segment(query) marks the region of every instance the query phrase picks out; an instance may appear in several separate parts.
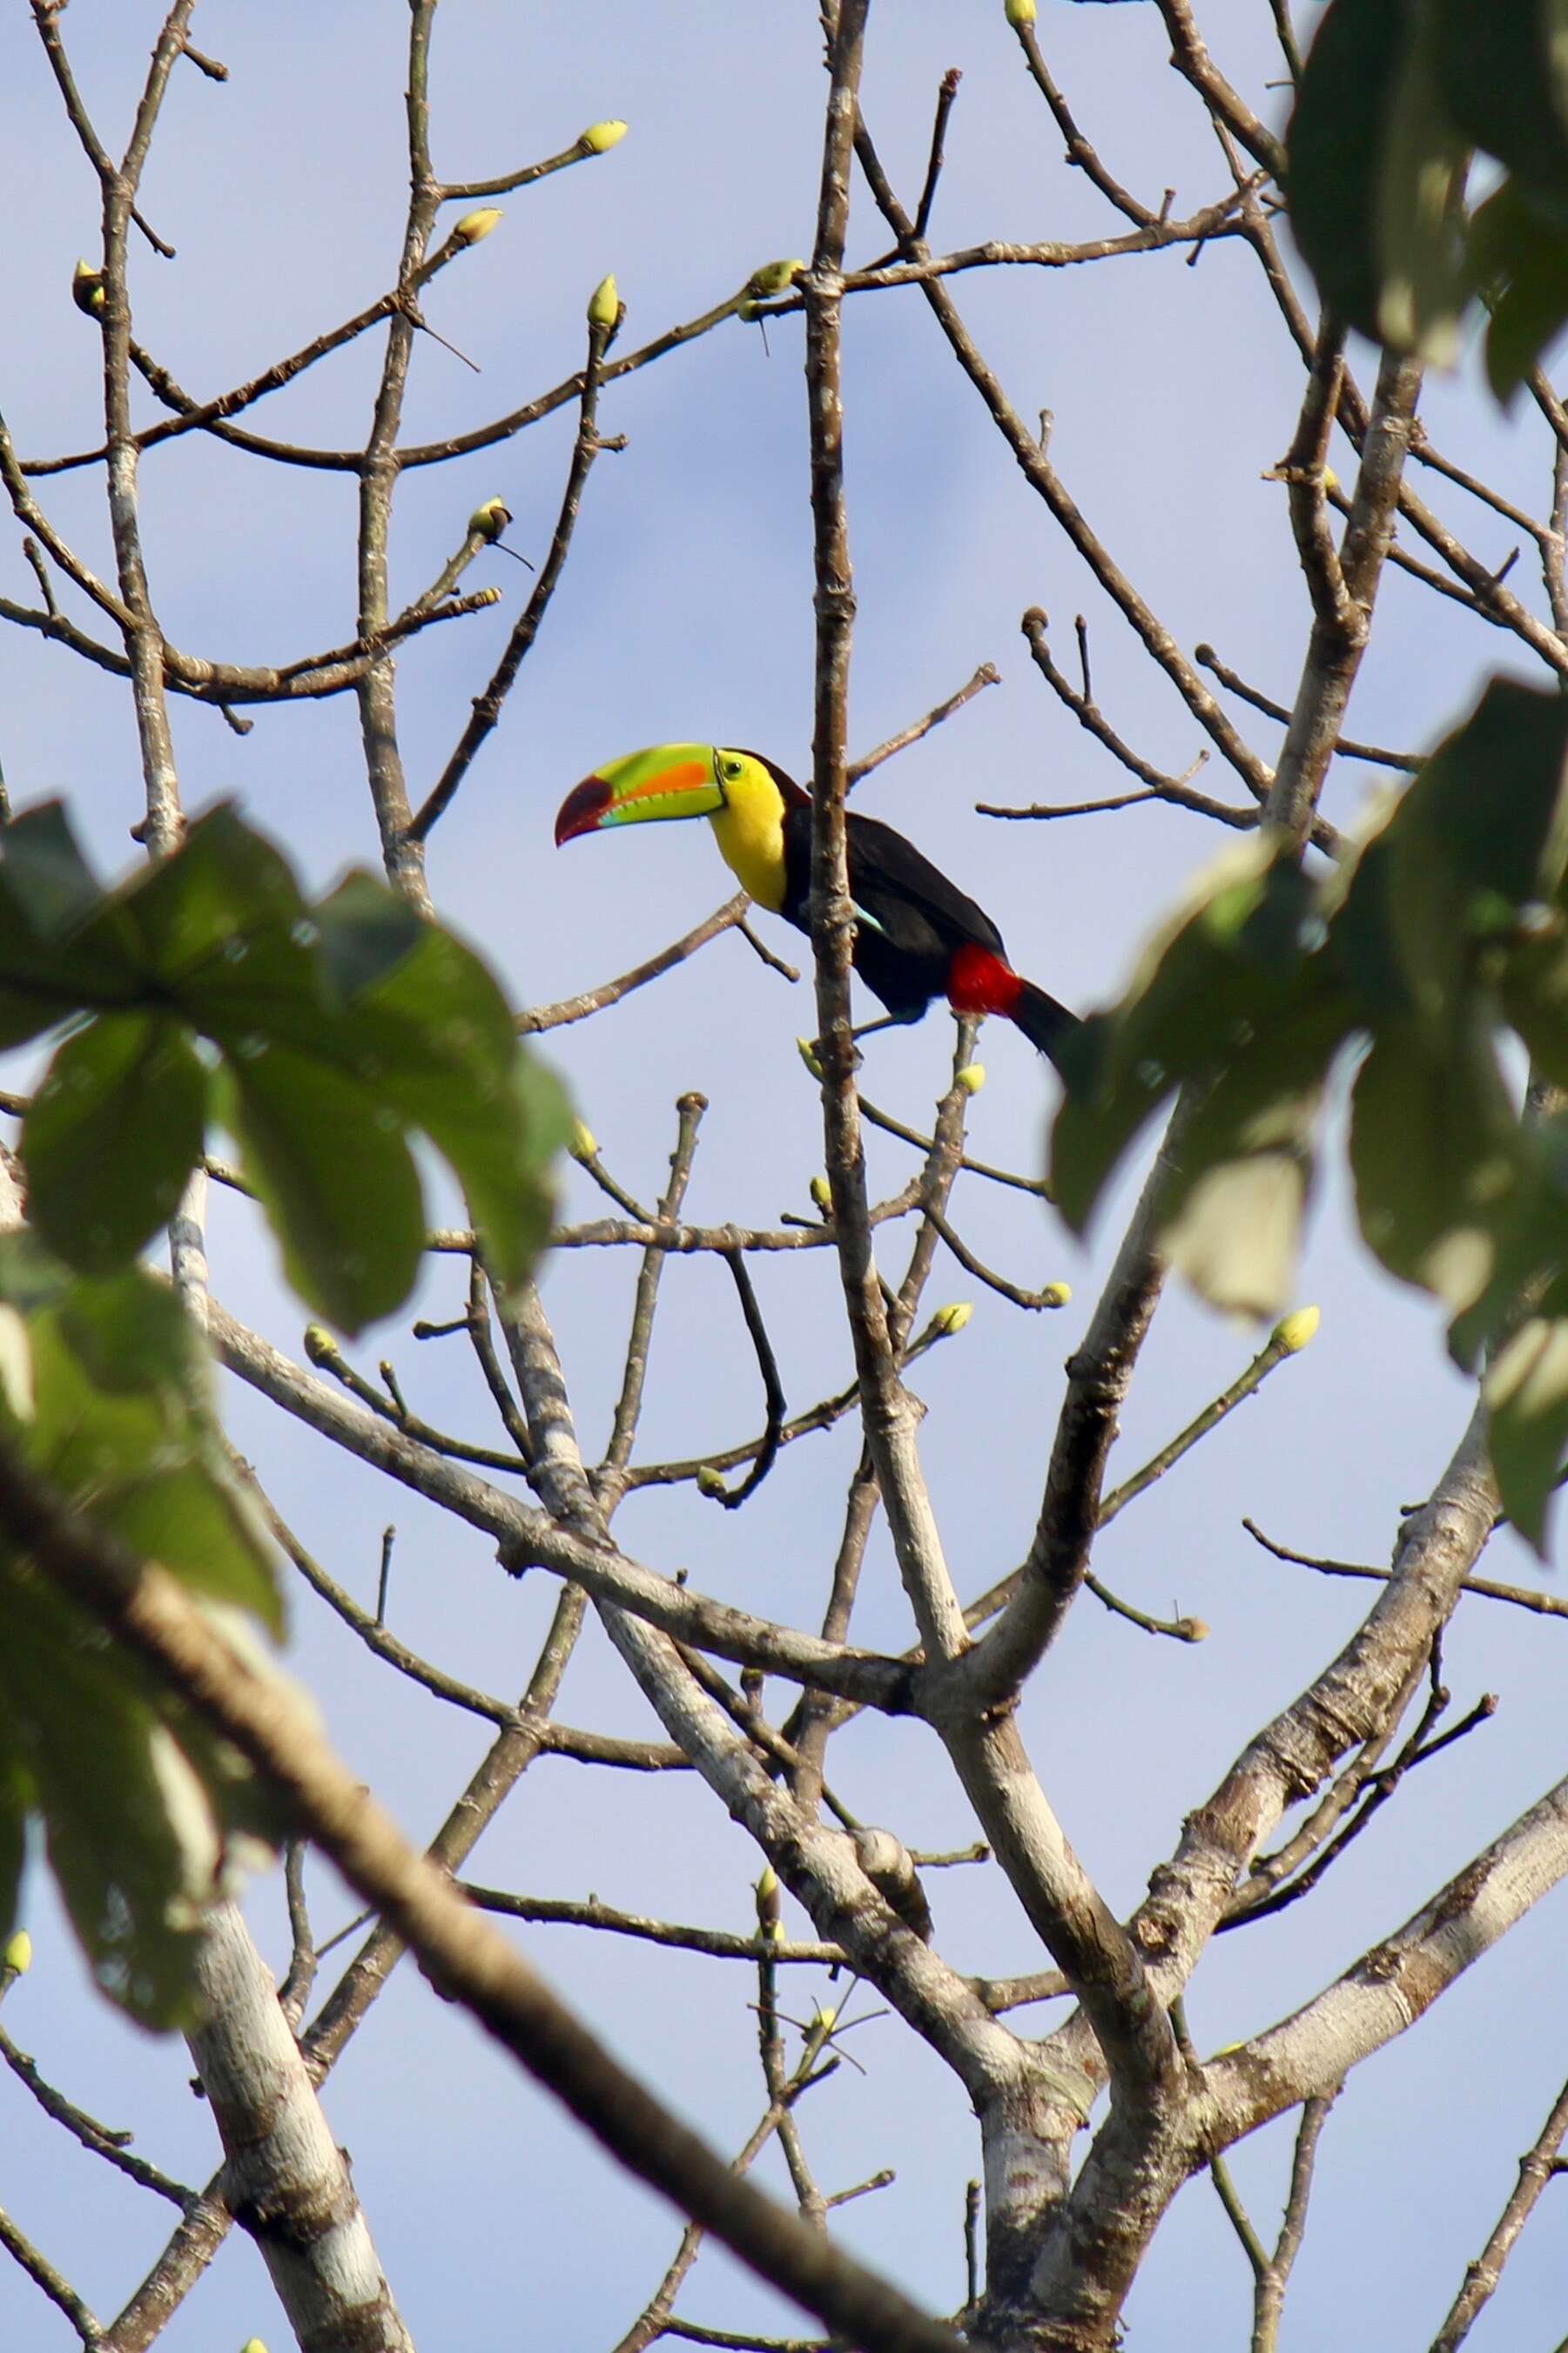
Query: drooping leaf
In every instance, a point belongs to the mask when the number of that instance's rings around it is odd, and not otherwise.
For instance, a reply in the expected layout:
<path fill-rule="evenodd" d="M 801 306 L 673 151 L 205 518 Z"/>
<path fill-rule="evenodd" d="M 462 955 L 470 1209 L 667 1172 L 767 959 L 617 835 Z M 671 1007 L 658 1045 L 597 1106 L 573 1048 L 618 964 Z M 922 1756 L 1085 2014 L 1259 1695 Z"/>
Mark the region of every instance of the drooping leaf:
<path fill-rule="evenodd" d="M 1301 1224 L 1313 1171 L 1313 1142 L 1327 1071 L 1353 1027 L 1353 1008 L 1321 968 L 1291 1013 L 1269 1023 L 1230 1057 L 1183 1129 L 1174 1170 L 1161 1202 L 1161 1247 L 1202 1296 L 1222 1310 L 1260 1316 L 1276 1315 L 1293 1292 Z"/>
<path fill-rule="evenodd" d="M 1424 14 L 1415 0 L 1331 0 L 1308 56 L 1287 138 L 1289 193 L 1293 227 L 1327 305 L 1364 333 L 1434 358 L 1452 357 L 1461 312 L 1468 295 L 1458 214 L 1466 147 L 1444 104 Z"/>
<path fill-rule="evenodd" d="M 1485 348 L 1488 378 L 1498 399 L 1506 406 L 1568 322 L 1568 220 L 1537 204 L 1521 181 L 1510 178 L 1476 211 L 1470 232 L 1471 275 L 1489 311 Z"/>
<path fill-rule="evenodd" d="M 59 1048 L 25 1119 L 21 1150 L 28 1182 L 30 1217 L 43 1239 L 67 1261 L 89 1273 L 106 1274 L 125 1265 L 173 1216 L 186 1179 L 203 1150 L 208 1079 L 184 1025 L 155 1013 L 125 1012 L 102 1015 Z"/>
<path fill-rule="evenodd" d="M 505 998 L 481 962 L 448 932 L 423 923 L 407 949 L 353 993 L 345 1014 L 345 1033 L 352 1038 L 352 1066 L 365 1086 L 434 1141 L 460 1180 L 497 1276 L 509 1282 L 519 1278 L 544 1239 L 550 1208 L 542 1172 L 570 1134 L 571 1112 L 560 1083 L 520 1050 Z M 337 946 L 345 892 L 340 892 L 321 908 L 323 938 Z M 353 937 L 365 937 L 358 908 L 350 908 Z"/>
<path fill-rule="evenodd" d="M 23 1766 L 14 1727 L 0 1724 L 0 1945 L 4 1944 L 17 1925 L 22 1878 L 26 1860 L 26 1829 L 33 1800 L 32 1786 Z"/>
<path fill-rule="evenodd" d="M 1482 942 L 1512 936 L 1522 910 L 1550 902 L 1560 887 L 1568 858 L 1568 700 L 1502 678 L 1490 681 L 1476 709 L 1424 765 L 1386 831 L 1386 911 L 1397 955 L 1418 1018 L 1446 1029 L 1463 1012 Z"/>
<path fill-rule="evenodd" d="M 1543 1553 L 1547 1514 L 1568 1439 L 1568 1286 L 1559 1278 L 1535 1313 L 1502 1343 L 1483 1378 L 1482 1395 L 1489 1412 L 1489 1451 L 1505 1510 L 1539 1553 Z"/>
<path fill-rule="evenodd" d="M 1519 1123 L 1497 1064 L 1491 1041 L 1478 1018 L 1442 1051 L 1421 1029 L 1389 1028 L 1378 1035 L 1353 1088 L 1350 1153 L 1363 1235 L 1390 1272 L 1433 1291 L 1457 1314 L 1480 1296 L 1492 1276 L 1523 1186 Z"/>
<path fill-rule="evenodd" d="M 1117 1166 L 1154 1110 L 1187 1078 L 1222 1064 L 1264 1017 L 1264 1008 L 1286 1000 L 1303 958 L 1303 929 L 1311 907 L 1311 886 L 1292 864 L 1277 860 L 1277 844 L 1256 834 L 1198 876 L 1186 901 L 1147 945 L 1126 996 L 1112 1012 L 1086 1024 L 1087 1039 L 1074 1041 L 1079 1059 L 1053 1127 L 1051 1176 L 1061 1214 L 1079 1232 Z"/>
<path fill-rule="evenodd" d="M 264 1044 L 254 1055 L 238 1057 L 227 1067 L 224 1120 L 240 1143 L 247 1175 L 256 1187 L 283 1252 L 286 1278 L 306 1302 L 351 1335 L 398 1307 L 413 1284 L 423 1248 L 425 1223 L 420 1179 L 396 1111 L 344 1071 L 292 1048 Z"/>
<path fill-rule="evenodd" d="M 281 1607 L 267 1532 L 233 1477 L 220 1446 L 209 1400 L 210 1369 L 200 1335 L 170 1288 L 134 1269 L 106 1282 L 74 1282 L 30 1321 L 36 1410 L 21 1439 L 29 1458 L 62 1495 L 204 1597 L 252 1612 L 275 1633 L 282 1632 Z"/>
<path fill-rule="evenodd" d="M 74 1926 L 103 1989 L 145 2024 L 182 2024 L 191 2016 L 191 1968 L 205 1905 L 216 1894 L 222 1839 L 211 1802 L 125 1660 L 29 1564 L 0 1560 L 0 1706 L 20 1746 L 44 1816 L 48 1854 Z"/>
<path fill-rule="evenodd" d="M 1437 365 L 1451 365 L 1458 354 L 1461 321 L 1472 293 L 1464 244 L 1462 201 L 1469 158 L 1469 142 L 1457 131 L 1445 106 L 1434 58 L 1435 44 L 1426 13 L 1417 5 L 1413 16 L 1384 131 L 1375 188 L 1374 234 L 1380 267 L 1376 325 L 1382 341 L 1396 350 L 1409 351 Z"/>
<path fill-rule="evenodd" d="M 1466 138 L 1491 153 L 1529 184 L 1568 200 L 1568 6 L 1563 0 L 1428 0 L 1433 33 L 1433 58 L 1448 112 Z"/>

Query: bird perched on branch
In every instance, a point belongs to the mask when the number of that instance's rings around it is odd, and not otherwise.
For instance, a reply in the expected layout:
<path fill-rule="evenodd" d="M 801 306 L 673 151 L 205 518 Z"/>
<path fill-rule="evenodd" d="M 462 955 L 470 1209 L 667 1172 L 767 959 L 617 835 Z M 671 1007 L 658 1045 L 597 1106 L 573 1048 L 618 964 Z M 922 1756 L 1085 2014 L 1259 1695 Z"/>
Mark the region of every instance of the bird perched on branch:
<path fill-rule="evenodd" d="M 852 810 L 846 815 L 849 894 L 858 918 L 852 955 L 854 968 L 887 1008 L 890 1024 L 916 1021 L 938 996 L 961 1013 L 1004 1015 L 1058 1065 L 1062 1042 L 1079 1026 L 1076 1015 L 1012 969 L 995 923 L 900 834 L 883 823 Z M 640 751 L 608 763 L 569 793 L 554 823 L 557 847 L 583 834 L 634 823 L 707 817 L 725 861 L 752 899 L 809 934 L 812 797 L 773 763 L 752 752 L 699 744 L 669 744 Z"/>

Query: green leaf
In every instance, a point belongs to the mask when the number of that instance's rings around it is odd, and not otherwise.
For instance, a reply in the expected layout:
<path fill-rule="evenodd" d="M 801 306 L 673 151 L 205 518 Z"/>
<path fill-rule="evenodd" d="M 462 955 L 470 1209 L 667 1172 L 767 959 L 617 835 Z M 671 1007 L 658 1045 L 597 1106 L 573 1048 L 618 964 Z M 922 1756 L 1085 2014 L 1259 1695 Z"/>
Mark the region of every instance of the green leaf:
<path fill-rule="evenodd" d="M 1182 1131 L 1176 1166 L 1161 1204 L 1161 1246 L 1202 1296 L 1223 1310 L 1259 1316 L 1276 1315 L 1293 1293 L 1301 1223 L 1313 1170 L 1313 1141 L 1327 1071 L 1354 1026 L 1354 1008 L 1320 965 L 1298 1006 L 1268 1025 L 1232 1056 Z"/>
<path fill-rule="evenodd" d="M 1504 1508 L 1539 1554 L 1543 1554 L 1547 1512 L 1568 1441 L 1568 1308 L 1559 1283 L 1541 1314 L 1531 1316 L 1502 1344 L 1483 1378 L 1482 1396 L 1489 1412 L 1489 1450 Z"/>
<path fill-rule="evenodd" d="M 1320 26 L 1307 61 L 1287 136 L 1289 195 L 1295 232 L 1327 306 L 1372 337 L 1445 361 L 1455 354 L 1458 321 L 1468 293 L 1459 227 L 1465 144 L 1443 104 L 1429 35 L 1415 0 L 1333 0 Z"/>
<path fill-rule="evenodd" d="M 173 1215 L 187 1176 L 203 1151 L 208 1076 L 182 1022 L 148 1013 L 114 1013 L 103 1015 L 60 1047 L 25 1120 L 21 1149 L 28 1181 L 30 1215 L 41 1236 L 67 1261 L 91 1274 L 108 1274 L 127 1264 Z"/>
<path fill-rule="evenodd" d="M 570 1134 L 571 1114 L 564 1091 L 552 1074 L 522 1054 L 503 995 L 481 962 L 450 934 L 423 923 L 408 952 L 353 997 L 343 1020 L 355 1073 L 368 1089 L 431 1138 L 459 1177 L 494 1271 L 503 1282 L 520 1279 L 546 1237 L 550 1203 L 542 1173 Z M 324 938 L 335 936 L 338 900 L 322 908 Z"/>
<path fill-rule="evenodd" d="M 1458 356 L 1461 321 L 1472 293 L 1463 237 L 1463 195 L 1469 158 L 1468 143 L 1454 126 L 1445 106 L 1435 66 L 1433 40 L 1423 11 L 1417 9 L 1386 117 L 1375 187 L 1374 235 L 1380 269 L 1376 322 L 1381 340 L 1396 350 L 1414 352 L 1435 365 L 1450 366 Z"/>
<path fill-rule="evenodd" d="M 1473 278 L 1490 311 L 1485 347 L 1488 379 L 1497 398 L 1506 406 L 1568 321 L 1568 224 L 1538 207 L 1518 180 L 1510 178 L 1478 209 L 1470 227 L 1470 266 Z"/>
<path fill-rule="evenodd" d="M 79 928 L 97 907 L 102 896 L 101 887 L 81 852 L 62 802 L 49 801 L 19 811 L 0 833 L 4 879 L 7 893 L 25 913 L 30 928 L 39 938 L 61 938 Z"/>
<path fill-rule="evenodd" d="M 237 1058 L 228 1066 L 224 1120 L 240 1144 L 246 1173 L 259 1195 L 283 1253 L 286 1277 L 303 1299 L 351 1335 L 398 1307 L 413 1284 L 423 1247 L 425 1226 L 420 1180 L 397 1113 L 362 1083 L 314 1058 L 282 1046 L 264 1044 L 253 1056 Z"/>
<path fill-rule="evenodd" d="M 1447 111 L 1467 139 L 1488 151 L 1528 182 L 1568 200 L 1568 0 L 1430 0 L 1434 60 Z"/>
<path fill-rule="evenodd" d="M 109 1282 L 74 1282 L 30 1319 L 36 1410 L 21 1436 L 30 1461 L 68 1500 L 121 1535 L 132 1549 L 157 1559 L 195 1593 L 256 1613 L 273 1632 L 282 1633 L 282 1615 L 268 1537 L 223 1455 L 210 1401 L 210 1366 L 203 1338 L 171 1288 L 135 1270 Z"/>
<path fill-rule="evenodd" d="M 26 1860 L 26 1827 L 33 1789 L 14 1744 L 14 1728 L 0 1724 L 0 1946 L 9 1937 L 18 1922 L 21 1884 Z"/>
<path fill-rule="evenodd" d="M 1197 878 L 1185 902 L 1146 946 L 1128 993 L 1110 1016 L 1093 1017 L 1077 1048 L 1077 1064 L 1053 1127 L 1051 1175 L 1061 1215 L 1080 1232 L 1116 1167 L 1146 1121 L 1183 1081 L 1222 1063 L 1289 1000 L 1303 965 L 1303 940 L 1312 904 L 1311 886 L 1292 863 L 1277 861 L 1278 842 L 1259 833 L 1226 855 Z"/>
<path fill-rule="evenodd" d="M 141 1675 L 29 1564 L 0 1562 L 0 1709 L 23 1753 L 44 1815 L 48 1852 L 68 1910 L 101 1987 L 145 2024 L 163 2027 L 186 2022 L 192 2013 L 191 1968 L 199 1944 L 204 1906 L 215 1896 L 223 1845 L 212 1802 L 142 1689 Z"/>
<path fill-rule="evenodd" d="M 1363 1237 L 1390 1272 L 1435 1293 L 1457 1314 L 1479 1299 L 1493 1275 L 1510 1223 L 1518 1209 L 1523 1178 L 1519 1125 L 1485 1026 L 1479 1013 L 1447 1051 L 1436 1051 L 1425 1030 L 1390 1027 L 1379 1034 L 1354 1086 L 1350 1154 Z"/>
<path fill-rule="evenodd" d="M 1484 969 L 1504 971 L 1522 918 L 1552 899 L 1562 883 L 1568 847 L 1568 702 L 1500 678 L 1490 682 L 1475 711 L 1429 757 L 1379 832 L 1367 841 L 1330 923 L 1336 954 L 1374 1024 L 1415 1018 L 1431 1028 L 1436 1046 L 1468 1020 Z"/>
<path fill-rule="evenodd" d="M 136 927 L 153 972 L 170 987 L 199 987 L 204 978 L 212 981 L 216 994 L 251 987 L 250 976 L 240 972 L 257 934 L 266 933 L 287 944 L 295 926 L 305 927 L 293 944 L 301 972 L 310 972 L 310 937 L 305 903 L 288 861 L 268 841 L 247 827 L 230 805 L 221 803 L 194 822 L 176 854 L 146 870 L 121 892 L 126 913 Z"/>

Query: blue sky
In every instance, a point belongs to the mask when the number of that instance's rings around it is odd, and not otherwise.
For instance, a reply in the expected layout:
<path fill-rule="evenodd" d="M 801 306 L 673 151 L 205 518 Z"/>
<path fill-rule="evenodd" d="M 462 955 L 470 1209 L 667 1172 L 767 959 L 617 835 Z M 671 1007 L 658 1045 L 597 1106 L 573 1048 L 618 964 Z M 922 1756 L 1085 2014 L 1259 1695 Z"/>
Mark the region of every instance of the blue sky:
<path fill-rule="evenodd" d="M 552 849 L 550 819 L 567 787 L 605 756 L 667 737 L 748 742 L 804 772 L 811 712 L 810 542 L 800 329 L 735 323 L 610 389 L 601 420 L 628 446 L 596 464 L 567 573 L 505 718 L 431 842 L 432 889 L 523 1003 L 563 997 L 651 953 L 729 892 L 705 829 L 667 828 Z M 1096 798 L 1125 781 L 1032 675 L 1018 617 L 1044 605 L 1063 660 L 1087 616 L 1098 701 L 1142 754 L 1180 771 L 1200 734 L 1027 491 L 914 291 L 858 298 L 847 310 L 847 480 L 858 605 L 852 735 L 866 749 L 994 660 L 1005 682 L 867 784 L 860 805 L 907 830 L 994 913 L 1022 969 L 1080 1007 L 1114 995 L 1149 924 L 1222 840 L 1166 809 L 1028 828 L 988 824 L 974 801 Z M 1095 1566 L 1134 1601 L 1208 1620 L 1201 1649 L 1151 1641 L 1085 1601 L 1024 1703 L 1024 1734 L 1065 1827 L 1112 1904 L 1125 1908 L 1242 1742 L 1345 1639 L 1365 1595 L 1266 1561 L 1238 1522 L 1325 1556 L 1385 1561 L 1402 1506 L 1427 1493 L 1468 1412 L 1431 1310 L 1369 1264 L 1330 1169 L 1300 1284 L 1325 1318 L 1313 1347 L 1109 1533 Z M 615 114 L 632 126 L 615 152 L 506 200 L 503 227 L 440 278 L 427 314 L 483 371 L 422 345 L 407 414 L 412 438 L 469 430 L 577 365 L 588 291 L 611 269 L 629 308 L 622 347 L 708 308 L 766 259 L 810 250 L 824 90 L 815 10 L 691 0 L 623 11 L 472 0 L 438 12 L 433 87 L 437 169 L 451 178 L 503 172 Z M 1053 453 L 1079 504 L 1176 636 L 1289 701 L 1308 615 L 1279 488 L 1260 479 L 1290 439 L 1300 373 L 1245 253 L 1224 245 L 1074 271 L 973 273 L 955 282 L 965 317 L 1023 415 L 1053 409 Z M 242 379 L 387 286 L 401 237 L 404 13 L 357 0 L 247 11 L 211 0 L 194 29 L 233 78 L 176 75 L 142 198 L 179 259 L 134 253 L 135 332 L 199 396 Z M 416 2339 L 452 2353 L 610 2344 L 654 2285 L 678 2230 L 411 1975 L 401 1976 L 331 2081 L 327 2103 Z M 1432 2334 L 1562 2079 L 1559 1900 L 1550 1900 L 1421 2027 L 1361 2072 L 1330 2125 L 1282 2342 L 1386 2341 Z M 1468 1601 L 1444 1653 L 1458 1711 L 1499 1690 L 1495 1724 L 1415 1778 L 1310 1905 L 1215 1946 L 1189 1996 L 1199 2046 L 1229 2043 L 1286 2011 L 1404 1918 L 1561 1770 L 1561 1675 L 1552 1623 Z M 804 1210 L 821 1153 L 816 1099 L 794 1050 L 811 1008 L 731 937 L 626 1005 L 549 1043 L 614 1171 L 645 1197 L 658 1190 L 683 1089 L 710 1096 L 689 1214 L 763 1225 Z M 1113 1207 L 1084 1250 L 1023 1197 L 969 1185 L 954 1214 L 972 1247 L 1022 1282 L 1069 1280 L 1073 1304 L 1035 1320 L 980 1293 L 971 1326 L 919 1368 L 926 1464 L 964 1592 L 1014 1566 L 1032 1525 L 1060 1379 L 1119 1231 Z M 353 488 L 346 475 L 263 468 L 194 438 L 147 456 L 142 487 L 153 595 L 173 641 L 222 658 L 285 661 L 352 634 Z M 1058 149 L 995 1 L 908 0 L 873 11 L 865 111 L 905 197 L 918 188 L 940 72 L 964 69 L 932 236 L 942 244 L 1102 233 L 1106 211 Z M 399 1527 L 391 1619 L 405 1640 L 490 1689 L 521 1690 L 552 1596 L 541 1574 L 516 1588 L 474 1540 L 234 1395 L 231 1427 L 308 1544 L 365 1598 L 387 1518 Z M 75 256 L 94 251 L 96 198 L 28 24 L 14 10 L 0 32 L 0 166 L 7 207 L 0 402 L 29 455 L 94 440 L 97 341 L 68 295 Z M 542 1764 L 479 1851 L 475 1876 L 743 1927 L 756 1857 L 701 1791 Z M 938 2307 L 962 2293 L 962 2191 L 979 2153 L 958 2087 L 890 2021 L 807 2108 L 807 2141 L 830 2189 L 894 2163 L 899 2185 L 843 2216 L 846 2239 Z M 763 2105 L 745 1971 L 539 1928 L 525 1947 L 626 2054 L 721 2143 L 739 2144 Z M 795 1449 L 737 1520 L 678 1490 L 633 1497 L 616 1525 L 628 1549 L 749 1609 L 815 1619 L 857 1445 L 848 1429 Z M 187 805 L 236 794 L 318 884 L 376 853 L 351 702 L 266 712 L 242 743 L 205 710 L 174 709 Z M 173 2171 L 205 2179 L 214 2143 L 180 2048 L 135 2037 L 96 2001 L 41 1887 L 36 1965 L 5 2021 L 50 2073 Z M 1173 81 L 1154 11 L 1044 4 L 1041 38 L 1083 124 L 1138 194 L 1190 211 L 1228 185 L 1200 111 Z M 0 757 L 16 800 L 62 792 L 108 871 L 125 864 L 141 796 L 129 702 L 116 684 L 15 632 L 0 638 Z M 480 1754 L 483 1729 L 399 1688 L 301 1600 L 293 1651 L 342 1749 L 424 1836 Z M 157 2249 L 165 2224 L 0 2084 L 0 2199 L 109 2317 Z M 721 1268 L 670 1268 L 642 1444 L 655 1457 L 739 1440 L 758 1422 L 755 1373 Z M 1354 733 L 1403 745 L 1432 741 L 1510 649 L 1454 607 L 1392 575 L 1352 713 Z M 403 486 L 392 563 L 399 602 L 434 577 L 479 499 L 503 496 L 518 548 L 543 555 L 571 441 L 568 415 Z M 1210 2189 L 1184 2192 L 1127 2313 L 1143 2353 L 1242 2340 L 1247 2276 Z M 428 632 L 400 662 L 405 754 L 416 799 L 438 773 L 527 588 L 499 555 L 468 575 L 506 592 L 501 610 Z M 1126 1416 L 1115 1475 L 1133 1468 L 1241 1368 L 1259 1338 L 1174 1295 L 1160 1314 Z M 973 1835 L 955 1783 L 921 1729 L 858 1724 L 831 1768 L 860 1814 L 939 1849 Z M 572 1253 L 544 1276 L 584 1440 L 606 1431 L 635 1270 L 624 1254 Z M 792 1409 L 843 1384 L 848 1354 L 832 1269 L 822 1255 L 756 1269 Z M 1435 439 L 1537 512 L 1548 496 L 1544 435 L 1497 420 L 1468 366 L 1423 403 Z M 79 4 L 62 21 L 83 90 L 110 142 L 123 136 L 157 12 Z M 955 1964 L 1001 1975 L 1043 1959 L 994 1870 L 936 1876 L 938 1942 Z M 1054 1082 L 994 1023 L 972 1133 L 981 1157 L 1037 1167 Z M 255 2254 L 235 2242 L 165 2334 L 171 2353 L 283 2336 Z M 363 437 L 375 337 L 268 402 L 261 428 L 331 447 Z M 297 1354 L 301 1320 L 248 1213 L 216 1205 L 214 1285 L 230 1306 Z M 951 1032 L 940 1016 L 870 1045 L 866 1092 L 918 1124 L 942 1082 Z M 418 1411 L 490 1439 L 487 1403 L 453 1343 L 425 1348 L 383 1335 Z M 1541 2227 L 1522 2243 L 1490 2324 L 1523 2343 L 1562 2326 L 1562 2259 Z M 1211 0 L 1202 23 L 1224 69 L 1278 118 L 1267 10 Z M 642 1705 L 591 1633 L 563 1695 L 569 1721 L 637 1731 Z M 90 470 L 44 485 L 49 512 L 100 571 L 110 564 L 100 484 Z M 682 2308 L 730 2327 L 778 2306 L 706 2254 Z M 0 2270 L 0 2344 L 49 2348 L 69 2333 L 13 2270 Z M 908 1618 L 879 1534 L 857 1637 L 901 1647 Z M 1289 2152 L 1278 2129 L 1237 2153 L 1267 2236 Z M 1489 563 L 1510 553 L 1505 525 L 1421 482 Z M 248 1905 L 263 1948 L 283 1960 L 280 1891 L 269 1879 Z M 910 1172 L 900 1146 L 872 1142 L 873 1183 L 889 1191 Z M 413 1313 L 457 1313 L 457 1276 L 437 1269 Z M 1340 767 L 1330 813 L 1353 817 L 1369 772 Z M 851 253 L 886 249 L 858 186 Z M 14 532 L 0 560 L 4 594 L 31 590 Z M 1503 1538 L 1488 1567 L 1529 1580 L 1536 1567 Z M 351 1907 L 318 1875 L 321 1933 Z M 949 1261 L 928 1297 L 975 1293 Z M 1265 757 L 1278 731 L 1237 712 Z"/>

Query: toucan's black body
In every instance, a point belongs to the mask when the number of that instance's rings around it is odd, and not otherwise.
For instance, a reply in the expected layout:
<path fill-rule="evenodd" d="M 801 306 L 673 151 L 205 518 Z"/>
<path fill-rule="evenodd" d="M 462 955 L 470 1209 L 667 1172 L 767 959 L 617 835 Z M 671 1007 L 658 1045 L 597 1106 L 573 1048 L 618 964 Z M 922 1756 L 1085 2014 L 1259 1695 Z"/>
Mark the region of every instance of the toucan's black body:
<path fill-rule="evenodd" d="M 853 809 L 845 812 L 849 893 L 859 918 L 852 953 L 853 967 L 897 1022 L 920 1019 L 932 1000 L 946 997 L 962 1011 L 1005 1011 L 1038 1049 L 1054 1058 L 1062 1039 L 1077 1026 L 1077 1017 L 1043 990 L 1012 974 L 1002 936 L 993 920 L 897 830 Z M 772 763 L 764 761 L 786 804 L 784 822 L 784 897 L 778 911 L 799 930 L 809 934 L 812 828 L 811 797 Z M 1008 981 L 1018 977 L 1018 995 L 1011 1006 L 994 1002 L 998 965 Z"/>

